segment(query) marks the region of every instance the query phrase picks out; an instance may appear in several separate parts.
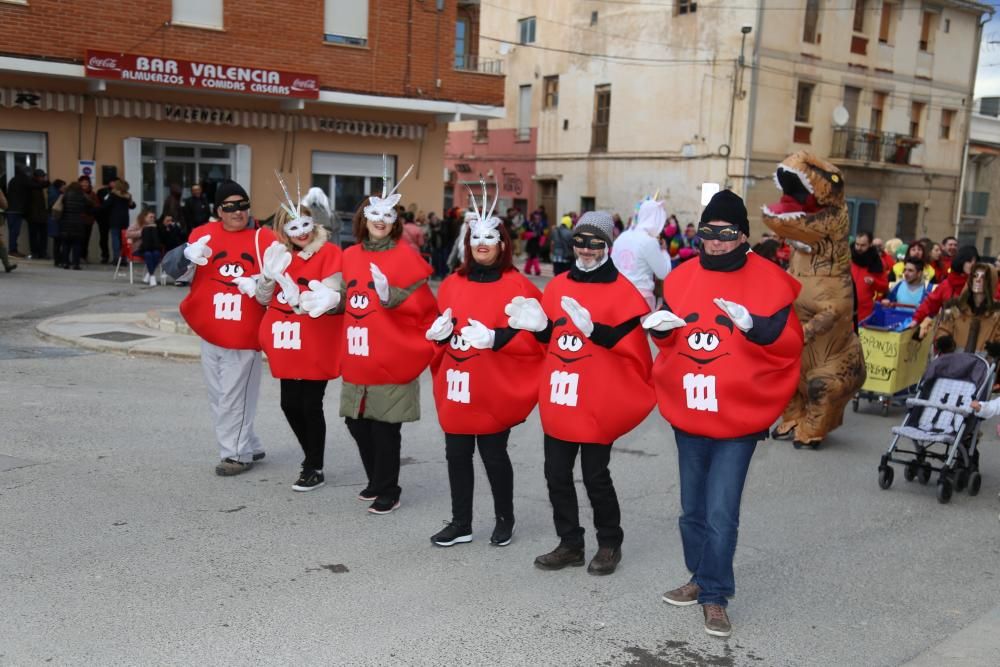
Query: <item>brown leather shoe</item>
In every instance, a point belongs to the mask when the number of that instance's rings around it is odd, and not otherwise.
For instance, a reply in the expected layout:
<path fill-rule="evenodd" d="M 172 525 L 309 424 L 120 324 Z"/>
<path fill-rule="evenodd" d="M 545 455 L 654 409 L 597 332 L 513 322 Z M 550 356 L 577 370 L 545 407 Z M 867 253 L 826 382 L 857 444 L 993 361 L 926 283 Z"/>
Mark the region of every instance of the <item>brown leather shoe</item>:
<path fill-rule="evenodd" d="M 621 547 L 600 547 L 588 566 L 588 573 L 594 575 L 608 575 L 614 572 L 621 559 Z"/>
<path fill-rule="evenodd" d="M 713 604 L 704 604 L 703 610 L 705 621 L 705 630 L 707 634 L 719 637 L 729 637 L 732 631 L 732 627 L 725 608 L 719 605 Z"/>
<path fill-rule="evenodd" d="M 557 548 L 550 552 L 539 556 L 534 560 L 534 564 L 541 569 L 550 570 L 558 570 L 568 566 L 578 567 L 584 565 L 584 551 L 582 547 L 578 548 L 570 547 L 560 544 Z"/>
<path fill-rule="evenodd" d="M 690 582 L 678 588 L 669 591 L 663 594 L 662 598 L 664 602 L 672 605 L 681 607 L 696 604 L 700 593 L 700 588 L 695 584 Z"/>

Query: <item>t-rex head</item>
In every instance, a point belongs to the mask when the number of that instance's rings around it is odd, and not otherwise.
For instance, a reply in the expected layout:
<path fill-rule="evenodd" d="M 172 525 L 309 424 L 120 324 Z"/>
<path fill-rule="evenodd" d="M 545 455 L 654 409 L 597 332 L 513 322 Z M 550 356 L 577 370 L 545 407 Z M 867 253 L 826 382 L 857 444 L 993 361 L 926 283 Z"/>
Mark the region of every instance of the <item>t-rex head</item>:
<path fill-rule="evenodd" d="M 850 226 L 845 205 L 844 180 L 841 171 L 835 166 L 805 151 L 800 151 L 787 157 L 776 169 L 774 180 L 782 195 L 780 201 L 762 207 L 763 222 L 779 236 L 808 245 L 808 248 L 796 247 L 802 252 L 813 255 L 811 272 L 821 274 L 836 266 L 848 267 L 849 258 L 848 238 Z M 817 262 L 818 257 L 825 258 Z"/>

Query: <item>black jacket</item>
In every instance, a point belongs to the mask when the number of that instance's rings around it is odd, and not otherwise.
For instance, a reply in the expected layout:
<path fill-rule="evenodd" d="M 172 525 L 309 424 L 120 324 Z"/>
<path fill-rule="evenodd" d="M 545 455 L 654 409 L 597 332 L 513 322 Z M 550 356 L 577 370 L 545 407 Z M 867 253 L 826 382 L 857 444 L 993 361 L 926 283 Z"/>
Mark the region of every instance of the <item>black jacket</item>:
<path fill-rule="evenodd" d="M 102 203 L 100 208 L 106 213 L 109 224 L 111 228 L 123 229 L 128 227 L 130 223 L 129 218 L 129 210 L 136 206 L 134 201 L 129 196 L 124 197 L 117 195 L 113 190 Z"/>
<path fill-rule="evenodd" d="M 69 190 L 63 194 L 62 214 L 58 221 L 60 235 L 65 238 L 80 238 L 84 237 L 89 222 L 85 216 L 94 213 L 95 209 L 90 199 L 81 191 Z"/>
<path fill-rule="evenodd" d="M 208 222 L 211 216 L 212 208 L 206 197 L 203 195 L 200 197 L 190 197 L 185 200 L 182 208 L 184 225 L 188 232 L 199 226 Z"/>
<path fill-rule="evenodd" d="M 20 169 L 16 169 L 14 177 L 7 183 L 7 195 L 8 205 L 6 210 L 11 213 L 28 214 L 31 206 L 32 193 L 42 190 L 47 184 L 36 182 L 31 176 Z"/>

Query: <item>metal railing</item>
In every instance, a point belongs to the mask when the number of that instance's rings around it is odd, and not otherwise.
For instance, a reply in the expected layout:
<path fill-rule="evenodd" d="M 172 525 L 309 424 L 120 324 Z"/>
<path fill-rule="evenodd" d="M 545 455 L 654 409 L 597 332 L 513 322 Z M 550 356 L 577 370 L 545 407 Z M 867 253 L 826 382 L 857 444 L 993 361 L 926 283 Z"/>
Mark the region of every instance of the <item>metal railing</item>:
<path fill-rule="evenodd" d="M 503 75 L 503 60 L 493 59 L 480 59 L 477 54 L 456 54 L 453 68 L 457 70 L 482 73 L 488 74 Z"/>
<path fill-rule="evenodd" d="M 893 164 L 911 164 L 911 154 L 914 147 L 922 143 L 920 139 L 896 133 L 878 132 L 860 128 L 840 127 L 834 129 L 830 157 L 869 162 L 879 162 Z"/>

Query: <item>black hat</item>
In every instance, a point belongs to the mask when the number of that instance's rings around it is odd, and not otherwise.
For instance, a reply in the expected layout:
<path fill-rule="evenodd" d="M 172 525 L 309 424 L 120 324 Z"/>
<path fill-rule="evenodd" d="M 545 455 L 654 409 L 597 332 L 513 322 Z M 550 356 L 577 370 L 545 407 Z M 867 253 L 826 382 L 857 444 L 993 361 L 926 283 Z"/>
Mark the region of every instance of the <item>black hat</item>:
<path fill-rule="evenodd" d="M 228 180 L 220 183 L 217 187 L 215 195 L 215 205 L 218 206 L 229 197 L 236 195 L 244 199 L 249 200 L 249 196 L 243 187 L 234 181 Z"/>
<path fill-rule="evenodd" d="M 721 190 L 713 196 L 701 215 L 700 223 L 705 223 L 713 221 L 723 221 L 736 225 L 744 235 L 749 236 L 749 224 L 747 210 L 742 199 L 730 190 Z"/>
<path fill-rule="evenodd" d="M 963 274 L 964 264 L 970 261 L 979 262 L 979 253 L 975 247 L 967 245 L 959 248 L 952 262 L 951 271 L 958 274 Z"/>

